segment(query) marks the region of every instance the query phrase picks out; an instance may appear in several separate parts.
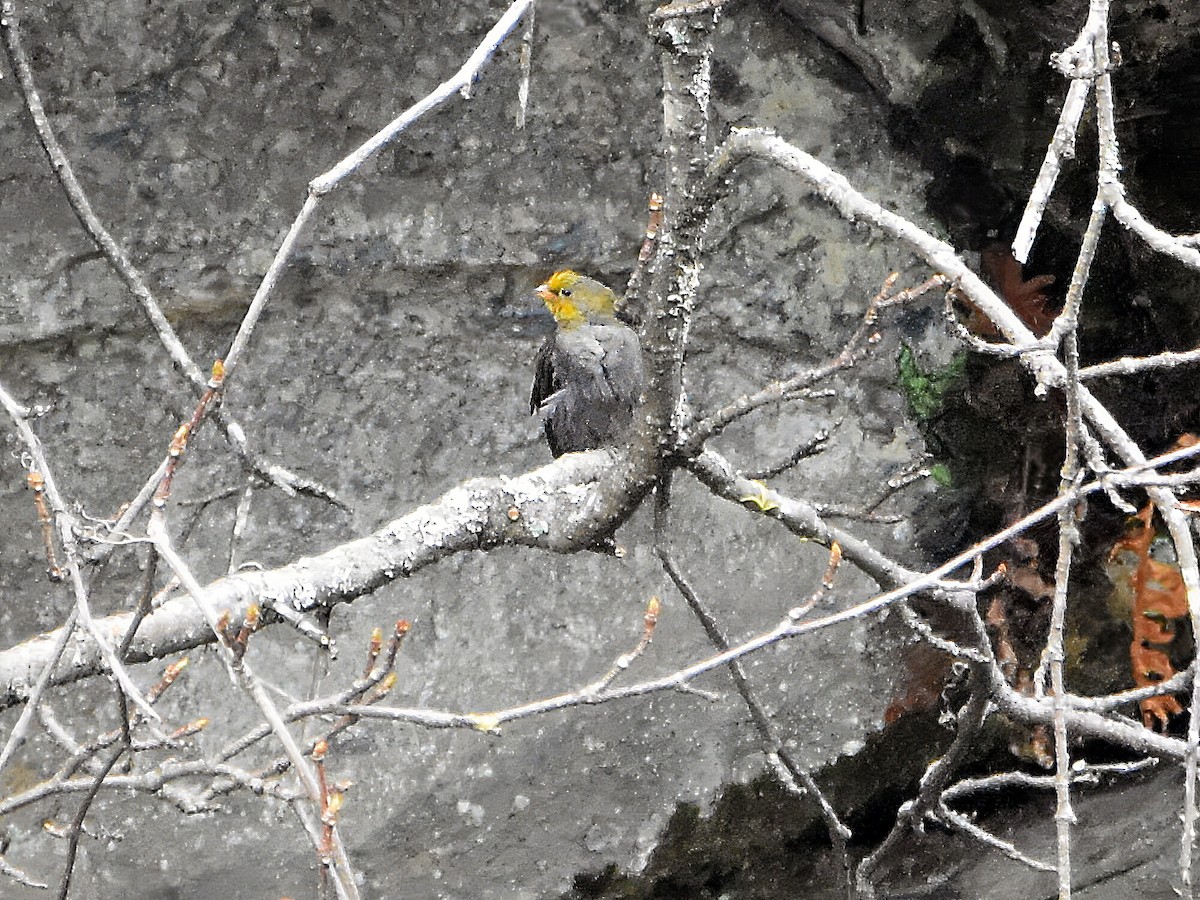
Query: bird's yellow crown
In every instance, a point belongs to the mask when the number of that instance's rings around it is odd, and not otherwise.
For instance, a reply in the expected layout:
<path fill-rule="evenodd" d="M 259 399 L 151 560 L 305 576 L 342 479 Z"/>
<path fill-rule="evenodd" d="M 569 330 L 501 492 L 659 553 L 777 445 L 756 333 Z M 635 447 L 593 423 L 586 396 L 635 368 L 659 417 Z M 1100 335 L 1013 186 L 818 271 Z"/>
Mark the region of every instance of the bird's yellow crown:
<path fill-rule="evenodd" d="M 584 323 L 592 316 L 604 318 L 613 317 L 617 296 L 608 288 L 599 282 L 570 270 L 562 270 L 555 273 L 543 284 L 537 288 L 536 295 L 543 300 L 560 326 L 571 327 Z"/>
<path fill-rule="evenodd" d="M 565 288 L 570 289 L 572 285 L 579 281 L 581 277 L 579 274 L 571 270 L 560 270 L 552 275 L 547 281 L 545 286 L 552 292 L 556 294 L 560 293 Z"/>

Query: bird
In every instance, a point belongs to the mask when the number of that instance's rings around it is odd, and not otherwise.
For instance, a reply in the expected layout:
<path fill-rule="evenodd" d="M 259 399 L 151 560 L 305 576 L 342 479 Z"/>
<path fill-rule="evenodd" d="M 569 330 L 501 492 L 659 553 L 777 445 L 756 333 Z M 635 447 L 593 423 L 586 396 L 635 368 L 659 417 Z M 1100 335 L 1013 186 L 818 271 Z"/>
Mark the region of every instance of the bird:
<path fill-rule="evenodd" d="M 621 446 L 632 432 L 635 412 L 644 389 L 645 380 L 641 348 L 636 331 L 616 316 L 617 295 L 601 282 L 571 270 L 558 271 L 534 291 L 546 305 L 555 319 L 555 329 L 537 353 L 530 402 L 530 414 L 541 412 L 545 436 L 555 459 L 566 453 Z"/>

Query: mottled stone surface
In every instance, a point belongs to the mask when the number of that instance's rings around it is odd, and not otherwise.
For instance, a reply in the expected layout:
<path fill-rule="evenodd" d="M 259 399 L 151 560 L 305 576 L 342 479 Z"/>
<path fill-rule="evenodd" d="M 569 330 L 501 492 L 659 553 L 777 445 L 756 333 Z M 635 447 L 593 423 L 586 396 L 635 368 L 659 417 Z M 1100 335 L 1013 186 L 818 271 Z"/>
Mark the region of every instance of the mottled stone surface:
<path fill-rule="evenodd" d="M 320 502 L 259 490 L 236 559 L 274 566 L 362 534 L 472 475 L 521 472 L 550 458 L 526 406 L 533 354 L 550 325 L 530 291 L 552 269 L 570 265 L 622 286 L 638 254 L 646 193 L 658 185 L 659 69 L 645 26 L 648 4 L 613 1 L 540 5 L 527 129 L 516 131 L 517 43 L 504 46 L 472 95 L 428 116 L 324 203 L 264 316 L 226 404 L 258 454 L 326 484 L 354 506 L 351 516 Z M 222 353 L 312 178 L 459 67 L 498 12 L 487 3 L 143 4 L 121 0 L 103 5 L 52 3 L 23 12 L 26 41 L 50 116 L 99 214 L 145 274 L 201 365 Z M 526 720 L 495 736 L 378 724 L 353 728 L 329 760 L 332 777 L 354 781 L 341 821 L 367 897 L 537 898 L 566 889 L 577 871 L 644 865 L 677 802 L 709 803 L 722 785 L 757 775 L 763 763 L 746 711 L 721 673 L 701 681 L 716 699 L 678 693 Z M 702 631 L 657 569 L 645 512 L 619 533 L 627 557 L 558 556 L 513 549 L 456 557 L 333 613 L 342 654 L 325 675 L 308 645 L 281 629 L 255 639 L 250 657 L 273 683 L 292 693 L 343 686 L 358 672 L 369 629 L 405 616 L 415 623 L 398 667 L 397 704 L 481 711 L 555 693 L 595 679 L 636 642 L 649 594 L 666 601 L 654 644 L 625 679 L 666 672 L 710 653 Z M 128 294 L 79 229 L 41 155 L 10 79 L 3 80 L 0 164 L 0 380 L 24 402 L 51 407 L 37 424 L 67 495 L 92 515 L 109 516 L 151 473 L 192 396 Z M 835 353 L 889 271 L 920 281 L 928 270 L 862 227 L 842 222 L 788 178 L 752 165 L 716 217 L 691 348 L 687 385 L 699 410 Z M 714 131 L 733 123 L 769 126 L 839 169 L 867 194 L 941 233 L 957 233 L 927 209 L 927 188 L 948 147 L 914 133 L 839 58 L 770 4 L 746 3 L 723 22 L 716 41 Z M 93 816 L 103 838 L 83 842 L 74 897 L 300 897 L 313 890 L 313 853 L 286 807 L 236 795 L 217 813 L 189 819 L 154 799 L 105 798 Z M 900 336 L 936 360 L 950 356 L 934 301 L 889 323 L 874 358 L 834 384 L 834 396 L 785 408 L 735 426 L 715 444 L 749 469 L 781 459 L 822 427 L 833 428 L 829 450 L 772 483 L 817 501 L 862 507 L 926 447 L 896 388 L 895 359 Z M 929 103 L 944 69 L 927 69 L 927 57 L 963 33 L 993 50 L 975 66 L 989 90 L 1017 72 L 1033 106 L 982 113 L 1009 141 L 994 153 L 1000 173 L 1030 172 L 1053 123 L 1061 84 L 1044 73 L 1044 57 L 1067 41 L 1078 17 L 1055 5 L 1054 26 L 1034 35 L 1000 3 L 973 3 L 965 16 L 937 4 L 875 3 L 867 38 L 907 110 Z M 747 669 L 796 754 L 814 769 L 860 748 L 905 688 L 900 629 L 884 617 L 810 636 L 756 656 Z M 742 510 L 729 508 L 680 475 L 671 545 L 733 640 L 769 627 L 816 586 L 826 555 Z M 8 526 L 0 560 L 0 631 L 6 644 L 63 620 L 70 598 L 44 583 L 39 532 L 18 464 L 0 466 L 0 512 Z M 211 717 L 202 745 L 210 753 L 255 718 L 208 652 L 164 705 L 172 721 Z M 202 499 L 245 482 L 218 432 L 206 426 L 178 480 L 173 523 L 182 530 Z M 69 820 L 73 802 L 12 818 L 9 858 L 36 877 L 56 879 L 62 847 L 36 829 L 47 814 Z M 225 571 L 234 499 L 204 507 L 184 552 L 205 579 Z M 936 491 L 929 483 L 888 503 L 899 524 L 852 526 L 907 564 L 922 565 L 911 518 Z M 79 733 L 110 719 L 111 690 L 99 682 L 57 695 L 52 703 Z M 101 611 L 121 604 L 135 569 L 127 554 L 98 591 Z M 870 594 L 871 584 L 845 567 L 828 602 L 842 607 Z M 4 787 L 35 779 L 51 746 L 40 737 Z M 954 512 L 935 545 L 964 537 Z"/>

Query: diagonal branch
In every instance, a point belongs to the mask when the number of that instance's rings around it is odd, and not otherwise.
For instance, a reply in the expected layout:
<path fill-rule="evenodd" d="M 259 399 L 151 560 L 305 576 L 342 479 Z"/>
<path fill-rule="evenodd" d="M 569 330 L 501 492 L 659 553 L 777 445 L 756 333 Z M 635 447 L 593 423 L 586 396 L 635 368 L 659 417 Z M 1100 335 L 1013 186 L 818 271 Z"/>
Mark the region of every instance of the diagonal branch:
<path fill-rule="evenodd" d="M 469 98 L 471 88 L 499 46 L 515 29 L 534 0 L 514 0 L 457 72 L 427 95 L 404 111 L 332 168 L 309 183 L 306 198 L 260 283 L 224 359 L 227 379 L 240 362 L 259 318 L 309 219 L 323 197 L 333 190 L 422 116 L 441 106 L 456 95 Z"/>
<path fill-rule="evenodd" d="M 136 297 L 173 361 L 199 391 L 204 391 L 207 378 L 189 355 L 140 272 L 97 216 L 50 124 L 33 78 L 31 65 L 22 43 L 19 20 L 14 0 L 1 0 L 0 28 L 18 84 L 42 147 L 73 211 L 87 234 L 99 248 L 131 293 Z"/>

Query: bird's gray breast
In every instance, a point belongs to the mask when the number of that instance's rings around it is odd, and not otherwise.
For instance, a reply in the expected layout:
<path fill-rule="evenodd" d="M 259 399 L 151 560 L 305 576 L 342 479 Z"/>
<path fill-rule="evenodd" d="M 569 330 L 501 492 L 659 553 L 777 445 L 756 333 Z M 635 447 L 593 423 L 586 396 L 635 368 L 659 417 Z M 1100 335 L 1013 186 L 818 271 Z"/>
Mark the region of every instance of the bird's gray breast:
<path fill-rule="evenodd" d="M 549 359 L 553 390 L 539 404 L 554 454 L 611 446 L 624 440 L 629 433 L 633 414 L 645 385 L 642 356 L 636 333 L 627 326 L 615 321 L 611 324 L 586 324 L 573 329 L 559 331 L 554 337 Z"/>

